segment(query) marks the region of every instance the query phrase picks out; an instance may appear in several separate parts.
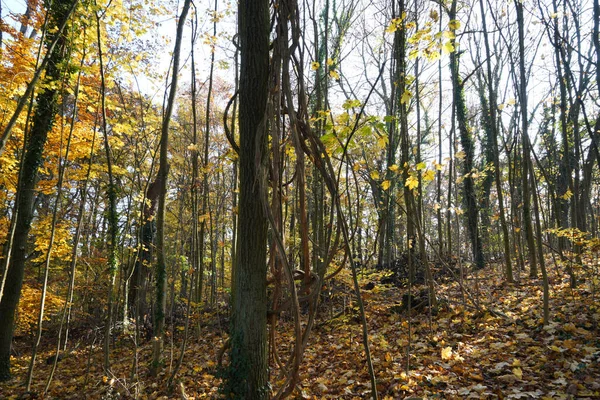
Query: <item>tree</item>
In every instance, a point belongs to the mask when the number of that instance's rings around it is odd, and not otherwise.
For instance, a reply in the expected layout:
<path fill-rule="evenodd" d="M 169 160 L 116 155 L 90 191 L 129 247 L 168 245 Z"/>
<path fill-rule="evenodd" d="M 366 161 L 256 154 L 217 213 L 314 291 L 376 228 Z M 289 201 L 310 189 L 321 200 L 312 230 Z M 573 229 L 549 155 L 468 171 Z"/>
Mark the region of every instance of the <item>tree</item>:
<path fill-rule="evenodd" d="M 158 188 L 157 233 L 157 239 L 156 248 L 157 252 L 156 275 L 156 286 L 154 312 L 154 339 L 153 356 L 151 369 L 155 375 L 160 367 L 163 347 L 167 289 L 167 276 L 165 250 L 165 218 L 167 183 L 169 168 L 168 154 L 169 136 L 169 128 L 176 97 L 181 47 L 183 36 L 183 30 L 188 12 L 191 4 L 191 0 L 186 0 L 183 5 L 182 11 L 178 21 L 176 39 L 173 57 L 173 65 L 170 89 L 161 129 L 159 165 L 157 181 Z"/>
<path fill-rule="evenodd" d="M 34 213 L 33 204 L 36 193 L 36 187 L 38 170 L 42 162 L 42 157 L 48 134 L 54 126 L 54 122 L 58 109 L 58 90 L 55 83 L 62 78 L 65 66 L 63 61 L 67 58 L 66 49 L 67 40 L 60 30 L 54 34 L 49 33 L 46 40 L 46 45 L 50 52 L 46 66 L 46 72 L 44 82 L 49 87 L 41 90 L 36 99 L 36 110 L 32 122 L 32 126 L 27 143 L 18 185 L 20 193 L 16 207 L 17 216 L 11 254 L 8 268 L 6 272 L 6 282 L 0 304 L 0 372 L 0 380 L 10 380 L 10 352 L 13 334 L 15 313 L 20 297 L 24 276 L 28 237 Z M 69 17 L 76 0 L 61 2 L 52 2 L 49 11 L 49 17 L 52 22 L 52 26 L 62 26 Z M 52 43 L 58 38 L 56 46 Z"/>
<path fill-rule="evenodd" d="M 482 269 L 485 265 L 483 254 L 483 248 L 479 230 L 478 203 L 473 174 L 475 151 L 475 145 L 472 130 L 467 121 L 467 108 L 465 100 L 464 87 L 464 82 L 459 73 L 459 58 L 460 54 L 456 50 L 457 43 L 453 37 L 450 42 L 455 50 L 450 55 L 450 66 L 453 89 L 453 98 L 461 144 L 464 152 L 463 168 L 464 180 L 463 178 L 464 202 L 466 207 L 467 225 L 474 260 L 477 269 Z M 459 24 L 456 18 L 457 1 L 453 0 L 449 9 L 450 27 L 454 37 Z"/>
<path fill-rule="evenodd" d="M 525 62 L 525 41 L 523 7 L 522 2 L 516 0 L 515 5 L 517 13 L 519 58 L 519 98 L 521 113 L 522 161 L 522 179 L 523 201 L 523 222 L 525 226 L 525 232 L 528 250 L 530 267 L 530 277 L 534 278 L 537 277 L 537 262 L 535 242 L 531 217 L 531 200 L 530 189 L 532 188 L 530 176 L 530 148 L 528 128 L 528 110 L 527 103 L 528 99 L 527 92 L 527 78 Z"/>
<path fill-rule="evenodd" d="M 238 7 L 238 27 L 241 62 L 240 69 L 239 104 L 239 123 L 240 147 L 238 239 L 236 253 L 235 275 L 231 330 L 231 361 L 226 389 L 234 398 L 247 399 L 265 399 L 269 398 L 268 381 L 267 325 L 267 301 L 266 284 L 267 263 L 266 256 L 267 234 L 267 220 L 260 201 L 260 185 L 257 181 L 266 178 L 260 174 L 260 163 L 266 152 L 266 131 L 264 121 L 268 92 L 269 56 L 269 0 L 240 0 Z"/>
<path fill-rule="evenodd" d="M 497 101 L 496 89 L 494 86 L 491 62 L 491 53 L 488 33 L 485 21 L 485 14 L 483 0 L 479 0 L 483 23 L 483 38 L 485 46 L 486 66 L 489 105 L 486 110 L 486 100 L 482 92 L 481 98 L 484 126 L 488 140 L 488 144 L 491 148 L 494 170 L 494 178 L 498 200 L 499 212 L 499 217 L 501 225 L 505 257 L 505 271 L 507 282 L 511 283 L 514 281 L 511 257 L 509 233 L 506 219 L 504 203 L 504 194 L 502 188 L 502 178 L 498 144 Z M 483 87 L 480 91 L 483 92 Z"/>

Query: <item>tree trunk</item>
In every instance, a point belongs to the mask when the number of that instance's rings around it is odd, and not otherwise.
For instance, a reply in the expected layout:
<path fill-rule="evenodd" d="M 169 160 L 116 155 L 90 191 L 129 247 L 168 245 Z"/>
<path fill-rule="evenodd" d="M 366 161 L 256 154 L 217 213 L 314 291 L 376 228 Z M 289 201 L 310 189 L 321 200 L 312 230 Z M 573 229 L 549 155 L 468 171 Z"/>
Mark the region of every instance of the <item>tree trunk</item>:
<path fill-rule="evenodd" d="M 0 381 L 10 380 L 10 351 L 13 334 L 15 313 L 20 297 L 23 280 L 27 250 L 27 241 L 34 212 L 33 207 L 38 170 L 42 162 L 42 155 L 49 131 L 52 129 L 58 108 L 58 89 L 48 89 L 40 92 L 37 98 L 37 106 L 29 139 L 26 145 L 24 158 L 18 186 L 21 192 L 18 198 L 16 224 L 9 266 L 6 272 L 6 282 L 2 298 L 0 302 L 0 336 Z M 50 48 L 57 37 L 56 46 L 53 46 L 46 67 L 45 83 L 56 82 L 62 76 L 65 43 L 65 39 L 60 32 L 48 35 L 46 45 Z M 55 2 L 49 12 L 49 17 L 53 22 L 53 26 L 64 26 L 69 16 L 73 5 L 72 1 L 66 2 Z"/>
<path fill-rule="evenodd" d="M 260 162 L 265 157 L 267 137 L 263 121 L 267 103 L 269 66 L 269 0 L 240 0 L 238 7 L 238 27 L 241 58 L 239 120 L 240 142 L 240 179 L 238 233 L 235 272 L 235 291 L 232 312 L 231 343 L 231 362 L 226 390 L 236 399 L 268 399 L 267 302 L 266 283 L 267 263 L 266 256 L 267 234 L 267 220 L 260 201 L 260 185 L 255 181 L 266 178 L 260 176 Z"/>
<path fill-rule="evenodd" d="M 110 344 L 113 315 L 113 292 L 115 280 L 118 268 L 117 251 L 118 218 L 117 209 L 116 188 L 112 170 L 112 156 L 109 142 L 108 133 L 106 109 L 106 88 L 103 59 L 101 36 L 100 16 L 96 11 L 96 27 L 99 63 L 101 83 L 101 127 L 103 134 L 108 176 L 107 193 L 108 200 L 106 221 L 108 221 L 109 226 L 108 271 L 109 284 L 108 285 L 107 308 L 105 323 L 104 346 L 104 370 L 107 375 L 110 369 Z M 103 232 L 107 231 L 103 228 Z"/>
<path fill-rule="evenodd" d="M 482 269 L 485 265 L 478 221 L 478 204 L 476 190 L 474 180 L 471 175 L 474 166 L 475 148 L 471 129 L 468 124 L 467 119 L 467 110 L 464 95 L 464 88 L 462 80 L 459 75 L 459 57 L 456 47 L 455 39 L 450 39 L 455 49 L 450 55 L 450 66 L 453 88 L 453 97 L 461 143 L 465 156 L 463 162 L 463 173 L 465 176 L 463 181 L 464 201 L 466 207 L 467 225 L 476 269 Z M 453 0 L 449 14 L 451 20 L 456 20 L 456 0 Z"/>
<path fill-rule="evenodd" d="M 152 373 L 156 375 L 161 367 L 166 308 L 167 275 L 165 251 L 165 218 L 167 183 L 169 167 L 168 160 L 169 126 L 174 106 L 177 87 L 181 46 L 186 18 L 191 4 L 191 0 L 185 0 L 180 17 L 178 21 L 176 39 L 173 55 L 173 66 L 170 90 L 166 108 L 163 118 L 161 130 L 160 158 L 160 164 L 158 172 L 159 191 L 157 215 L 157 236 L 156 247 L 157 253 L 156 276 L 156 285 L 153 332 L 154 338 L 151 368 Z"/>
<path fill-rule="evenodd" d="M 156 226 L 154 219 L 158 199 L 160 183 L 160 176 L 157 177 L 148 187 L 143 208 L 143 223 L 140 236 L 141 241 L 139 248 L 137 259 L 134 266 L 134 270 L 132 274 L 132 280 L 129 286 L 129 293 L 128 297 L 129 307 L 132 316 L 137 316 L 143 320 L 148 313 L 147 300 L 146 301 L 149 271 L 150 266 L 152 262 L 154 241 Z"/>
<path fill-rule="evenodd" d="M 522 160 L 523 211 L 523 223 L 525 227 L 525 232 L 529 258 L 530 268 L 530 277 L 535 278 L 537 275 L 537 262 L 535 241 L 531 217 L 530 172 L 530 146 L 528 132 L 527 82 L 525 62 L 525 50 L 524 43 L 525 39 L 524 26 L 523 4 L 520 0 L 515 0 L 515 4 L 517 12 L 519 59 L 519 100 L 521 112 L 522 148 L 523 155 Z"/>

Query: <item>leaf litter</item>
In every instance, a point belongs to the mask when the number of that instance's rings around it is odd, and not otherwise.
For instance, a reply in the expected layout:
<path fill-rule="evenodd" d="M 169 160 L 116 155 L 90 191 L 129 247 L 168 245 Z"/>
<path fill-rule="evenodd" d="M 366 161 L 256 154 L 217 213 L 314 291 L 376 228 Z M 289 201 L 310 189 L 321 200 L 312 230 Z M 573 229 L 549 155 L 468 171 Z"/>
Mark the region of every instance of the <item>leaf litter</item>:
<path fill-rule="evenodd" d="M 550 323 L 543 327 L 541 281 L 523 278 L 517 285 L 506 285 L 496 267 L 491 267 L 465 277 L 464 285 L 479 302 L 479 309 L 471 304 L 462 305 L 460 286 L 455 283 L 441 283 L 436 288 L 439 304 L 437 310 L 417 309 L 410 314 L 399 306 L 406 289 L 380 283 L 381 272 L 368 272 L 361 275 L 362 295 L 365 303 L 370 335 L 369 339 L 377 380 L 377 389 L 381 399 L 600 399 L 600 312 L 593 282 L 584 282 L 572 290 L 564 277 L 551 274 Z M 166 365 L 157 377 L 151 377 L 148 368 L 152 352 L 150 342 L 138 346 L 137 369 L 133 364 L 135 350 L 133 335 L 123 333 L 116 338 L 111 355 L 111 373 L 107 375 L 102 368 L 102 348 L 99 340 L 92 344 L 85 337 L 72 339 L 80 344 L 60 361 L 46 399 L 181 399 L 220 398 L 218 356 L 227 340 L 225 310 L 197 313 L 192 321 L 183 364 L 175 379 L 174 390 L 167 390 L 168 378 L 177 361 L 183 336 L 181 326 L 170 329 L 165 348 Z M 348 282 L 342 277 L 337 286 L 337 297 L 321 306 L 317 322 L 311 333 L 300 370 L 300 379 L 292 397 L 303 399 L 368 399 L 371 391 L 359 321 Z M 27 344 L 19 343 L 20 355 L 12 358 L 14 379 L 0 387 L 0 399 L 40 399 L 51 367 L 43 361 L 53 355 L 55 347 L 47 340 L 40 354 L 31 393 L 24 393 L 23 385 L 30 357 Z M 284 319 L 278 323 L 276 340 L 279 357 L 285 361 L 292 350 L 293 323 Z M 277 389 L 283 379 L 275 361 L 271 359 L 271 386 Z M 418 292 L 422 287 L 414 287 L 412 292 Z"/>

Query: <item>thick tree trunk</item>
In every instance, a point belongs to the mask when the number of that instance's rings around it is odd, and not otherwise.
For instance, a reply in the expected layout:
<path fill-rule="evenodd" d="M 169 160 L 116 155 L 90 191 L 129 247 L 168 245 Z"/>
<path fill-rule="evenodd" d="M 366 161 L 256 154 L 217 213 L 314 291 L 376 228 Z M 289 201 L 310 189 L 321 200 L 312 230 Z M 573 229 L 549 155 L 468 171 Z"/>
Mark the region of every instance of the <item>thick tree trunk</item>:
<path fill-rule="evenodd" d="M 239 131 L 240 129 L 240 171 L 239 214 L 234 287 L 236 291 L 232 311 L 231 348 L 231 361 L 229 373 L 228 390 L 235 399 L 269 399 L 268 376 L 267 325 L 267 300 L 266 285 L 267 263 L 266 256 L 267 234 L 267 220 L 260 201 L 260 185 L 256 180 L 265 178 L 259 175 L 260 162 L 265 155 L 267 136 L 262 122 L 265 114 L 268 92 L 269 56 L 269 0 L 240 0 L 238 7 L 238 27 L 241 57 Z"/>
<path fill-rule="evenodd" d="M 131 282 L 129 286 L 128 302 L 128 306 L 132 316 L 137 316 L 143 320 L 148 312 L 147 300 L 148 278 L 153 256 L 154 241 L 156 226 L 154 219 L 158 199 L 160 183 L 159 176 L 148 187 L 145 200 L 150 203 L 145 203 L 143 207 L 143 222 L 137 259 L 135 264 Z"/>

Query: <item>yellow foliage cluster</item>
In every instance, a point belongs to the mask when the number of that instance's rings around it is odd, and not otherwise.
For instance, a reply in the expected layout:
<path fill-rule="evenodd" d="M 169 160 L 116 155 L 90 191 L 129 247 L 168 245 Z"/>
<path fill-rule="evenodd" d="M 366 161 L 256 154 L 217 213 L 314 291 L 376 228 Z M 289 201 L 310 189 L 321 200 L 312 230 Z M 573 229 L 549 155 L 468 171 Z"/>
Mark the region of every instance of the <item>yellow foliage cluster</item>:
<path fill-rule="evenodd" d="M 36 328 L 39 315 L 39 309 L 42 293 L 41 289 L 29 285 L 25 283 L 23 286 L 20 299 L 16 323 L 16 335 L 24 335 L 32 333 Z M 44 321 L 48 321 L 58 314 L 64 305 L 64 300 L 53 293 L 47 292 L 45 301 L 44 314 Z"/>
<path fill-rule="evenodd" d="M 53 247 L 52 248 L 51 260 L 52 260 L 51 266 L 58 261 L 69 261 L 72 247 L 71 242 L 72 236 L 71 225 L 68 221 L 63 219 L 56 222 Z M 50 240 L 51 230 L 52 215 L 49 214 L 36 221 L 32 228 L 32 232 L 35 237 L 35 250 L 39 252 L 39 256 L 33 262 L 44 262 Z"/>

